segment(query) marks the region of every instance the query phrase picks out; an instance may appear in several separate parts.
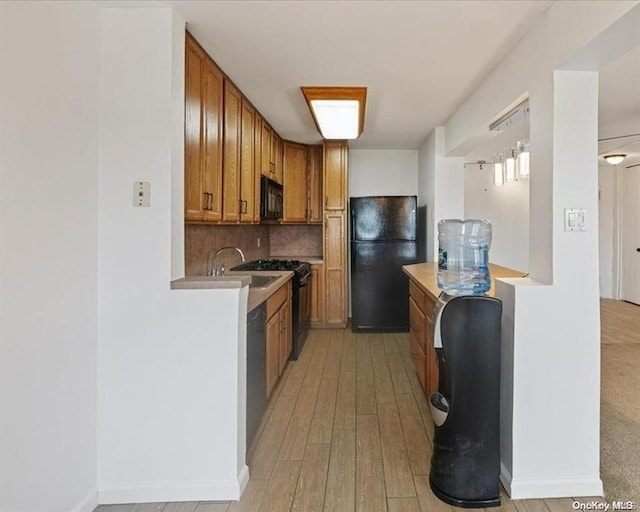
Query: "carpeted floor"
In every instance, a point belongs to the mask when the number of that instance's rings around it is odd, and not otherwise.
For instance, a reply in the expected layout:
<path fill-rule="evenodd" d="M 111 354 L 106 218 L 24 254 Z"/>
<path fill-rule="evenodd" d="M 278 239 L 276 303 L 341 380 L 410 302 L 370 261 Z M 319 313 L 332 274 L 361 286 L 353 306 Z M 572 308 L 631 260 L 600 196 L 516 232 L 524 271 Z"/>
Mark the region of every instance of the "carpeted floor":
<path fill-rule="evenodd" d="M 602 353 L 601 362 L 601 475 L 604 485 L 606 500 L 635 501 L 636 506 L 640 506 L 640 306 L 620 301 L 601 300 Z"/>

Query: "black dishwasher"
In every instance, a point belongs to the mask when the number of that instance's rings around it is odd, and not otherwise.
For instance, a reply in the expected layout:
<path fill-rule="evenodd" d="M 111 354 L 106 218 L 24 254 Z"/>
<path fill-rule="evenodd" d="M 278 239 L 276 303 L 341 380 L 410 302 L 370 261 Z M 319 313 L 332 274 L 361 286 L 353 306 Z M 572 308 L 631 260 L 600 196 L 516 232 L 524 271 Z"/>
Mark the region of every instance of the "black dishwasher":
<path fill-rule="evenodd" d="M 265 301 L 247 314 L 247 358 L 246 423 L 246 448 L 248 452 L 261 420 L 266 407 L 266 342 L 265 335 L 266 303 Z"/>

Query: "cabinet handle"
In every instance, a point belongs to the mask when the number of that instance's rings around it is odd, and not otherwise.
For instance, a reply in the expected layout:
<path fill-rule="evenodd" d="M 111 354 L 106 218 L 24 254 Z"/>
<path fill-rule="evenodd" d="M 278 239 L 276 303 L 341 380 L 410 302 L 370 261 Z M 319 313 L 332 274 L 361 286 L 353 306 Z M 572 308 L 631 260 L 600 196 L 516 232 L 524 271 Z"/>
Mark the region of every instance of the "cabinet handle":
<path fill-rule="evenodd" d="M 213 209 L 212 206 L 213 193 L 208 193 L 209 198 L 208 203 L 208 210 L 212 211 L 211 210 Z"/>
<path fill-rule="evenodd" d="M 204 210 L 208 210 L 209 198 L 209 194 L 206 192 L 203 193 L 204 199 L 203 211 Z"/>
<path fill-rule="evenodd" d="M 244 209 L 243 213 L 246 214 L 248 213 L 248 201 L 246 200 L 243 201 L 244 205 Z"/>

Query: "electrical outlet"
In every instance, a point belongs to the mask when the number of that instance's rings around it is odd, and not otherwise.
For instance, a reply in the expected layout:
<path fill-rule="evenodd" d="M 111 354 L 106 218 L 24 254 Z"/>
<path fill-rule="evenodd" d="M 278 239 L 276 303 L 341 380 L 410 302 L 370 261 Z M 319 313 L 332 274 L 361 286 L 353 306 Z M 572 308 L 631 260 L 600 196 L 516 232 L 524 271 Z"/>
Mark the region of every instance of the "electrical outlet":
<path fill-rule="evenodd" d="M 133 207 L 150 207 L 150 182 L 135 181 L 133 185 Z"/>

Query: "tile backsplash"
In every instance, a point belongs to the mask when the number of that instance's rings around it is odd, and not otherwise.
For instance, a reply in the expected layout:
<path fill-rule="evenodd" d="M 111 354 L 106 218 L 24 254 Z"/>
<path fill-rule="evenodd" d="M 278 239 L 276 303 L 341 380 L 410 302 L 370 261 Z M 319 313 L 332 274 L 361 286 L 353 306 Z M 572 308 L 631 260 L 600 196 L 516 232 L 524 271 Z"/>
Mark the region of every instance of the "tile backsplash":
<path fill-rule="evenodd" d="M 270 254 L 276 256 L 290 257 L 307 256 L 322 256 L 323 252 L 322 235 L 322 224 L 317 225 L 272 225 L 270 231 Z"/>
<path fill-rule="evenodd" d="M 269 257 L 270 252 L 269 245 L 269 225 L 185 225 L 185 272 L 186 276 L 205 275 L 211 271 L 212 258 L 218 249 L 226 246 L 237 247 L 243 251 L 247 261 Z M 240 261 L 240 256 L 229 251 L 227 255 L 230 264 Z M 256 247 L 258 238 L 260 239 L 260 248 Z"/>
<path fill-rule="evenodd" d="M 237 247 L 243 251 L 247 261 L 275 256 L 289 258 L 309 256 L 322 256 L 323 247 L 322 242 L 322 225 L 185 225 L 185 272 L 186 276 L 205 275 L 211 271 L 212 258 L 218 249 L 226 246 Z M 240 262 L 240 256 L 230 250 L 226 255 L 228 267 Z M 260 239 L 260 247 L 258 247 L 258 239 Z"/>

